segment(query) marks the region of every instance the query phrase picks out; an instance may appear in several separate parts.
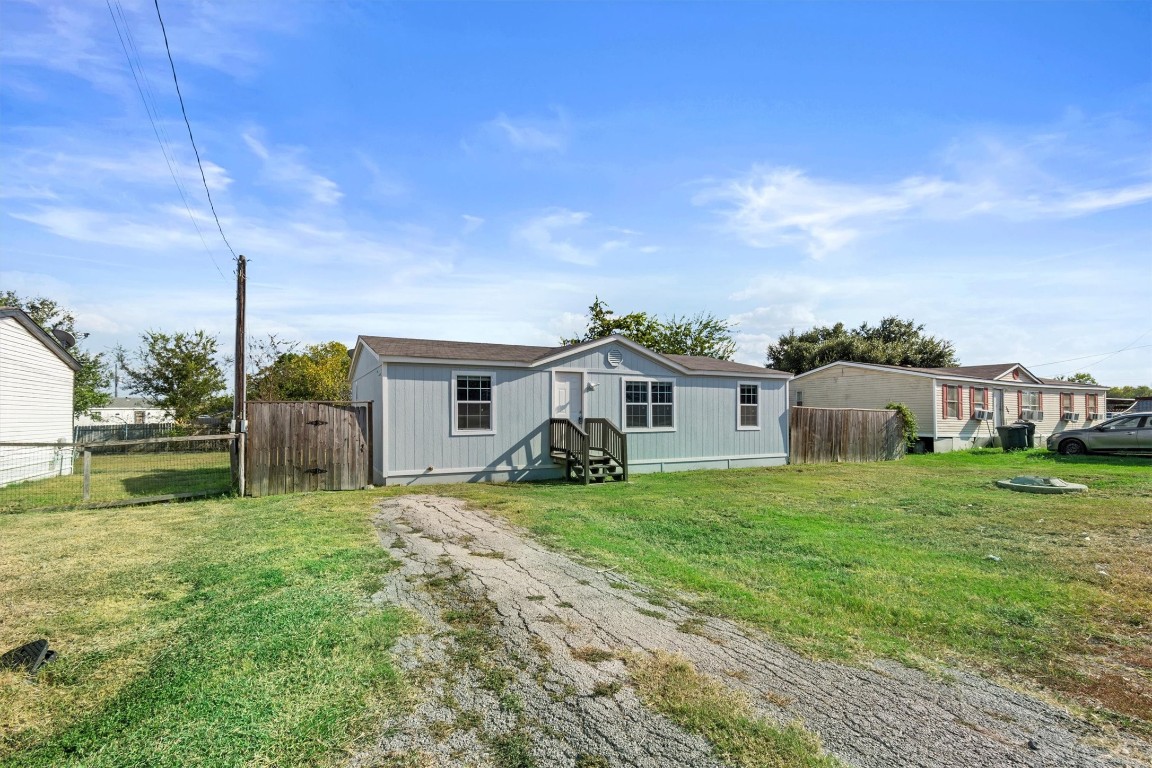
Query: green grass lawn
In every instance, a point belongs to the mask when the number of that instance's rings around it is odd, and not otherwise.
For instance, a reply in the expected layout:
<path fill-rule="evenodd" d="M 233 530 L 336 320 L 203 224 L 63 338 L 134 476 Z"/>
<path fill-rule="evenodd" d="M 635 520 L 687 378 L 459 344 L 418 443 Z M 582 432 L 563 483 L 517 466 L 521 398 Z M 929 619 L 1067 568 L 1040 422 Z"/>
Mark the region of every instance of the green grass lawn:
<path fill-rule="evenodd" d="M 462 497 L 521 524 L 546 541 L 629 574 L 650 589 L 653 602 L 672 591 L 687 593 L 702 611 L 748 623 L 807 654 L 855 660 L 883 655 L 926 666 L 958 661 L 1043 684 L 1086 704 L 1104 702 L 1103 715 L 1149 735 L 1152 684 L 1152 461 L 1140 459 L 974 451 L 889 462 L 638 476 L 630 483 L 431 486 L 251 499 L 224 499 L 121 509 L 0 514 L 0 650 L 44 636 L 61 655 L 34 682 L 14 673 L 0 673 L 0 766 L 321 765 L 335 763 L 385 716 L 403 707 L 404 691 L 388 652 L 407 620 L 399 611 L 374 607 L 367 600 L 391 562 L 371 531 L 372 504 L 383 495 L 432 492 Z M 1037 496 L 996 489 L 994 480 L 1021 474 L 1054 475 L 1090 486 L 1083 495 Z"/>
<path fill-rule="evenodd" d="M 90 503 L 94 504 L 127 500 L 134 498 L 174 494 L 192 493 L 208 495 L 229 493 L 231 486 L 230 458 L 226 450 L 214 451 L 184 451 L 122 454 L 94 453 L 91 460 Z M 73 474 L 13 484 L 0 488 L 0 513 L 22 512 L 38 508 L 78 506 L 83 505 L 82 484 L 82 461 L 77 451 Z"/>
<path fill-rule="evenodd" d="M 630 483 L 583 487 L 560 485 L 461 486 L 436 490 L 470 499 L 526 527 L 545 540 L 626 572 L 654 590 L 688 591 L 702 611 L 747 622 L 809 655 L 860 660 L 881 655 L 924 666 L 962 660 L 996 672 L 1019 674 L 1087 700 L 1101 700 L 1114 711 L 1152 721 L 1152 464 L 1144 458 L 1062 457 L 1039 450 L 1016 454 L 979 451 L 910 457 L 899 462 L 780 467 L 768 469 L 638 476 Z M 1083 494 L 1050 496 L 1016 493 L 994 487 L 995 479 L 1039 473 L 1089 485 Z"/>
<path fill-rule="evenodd" d="M 32 681 L 14 672 L 0 672 L 0 764 L 7 766 L 308 766 L 335 763 L 384 714 L 396 710 L 402 688 L 388 651 L 408 619 L 397 610 L 373 607 L 368 600 L 391 561 L 377 543 L 368 519 L 369 498 L 362 494 L 317 494 L 263 499 L 230 499 L 116 509 L 0 515 L 0 647 L 6 649 L 43 636 L 60 655 Z"/>

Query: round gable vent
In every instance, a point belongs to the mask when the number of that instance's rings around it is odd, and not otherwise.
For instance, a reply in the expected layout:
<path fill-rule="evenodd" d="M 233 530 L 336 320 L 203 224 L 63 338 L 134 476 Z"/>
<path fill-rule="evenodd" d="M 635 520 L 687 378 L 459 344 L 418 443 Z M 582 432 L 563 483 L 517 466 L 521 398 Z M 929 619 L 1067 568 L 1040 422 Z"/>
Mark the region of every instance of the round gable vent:
<path fill-rule="evenodd" d="M 619 366 L 622 362 L 623 357 L 622 352 L 618 349 L 612 348 L 607 354 L 607 363 L 614 368 Z"/>

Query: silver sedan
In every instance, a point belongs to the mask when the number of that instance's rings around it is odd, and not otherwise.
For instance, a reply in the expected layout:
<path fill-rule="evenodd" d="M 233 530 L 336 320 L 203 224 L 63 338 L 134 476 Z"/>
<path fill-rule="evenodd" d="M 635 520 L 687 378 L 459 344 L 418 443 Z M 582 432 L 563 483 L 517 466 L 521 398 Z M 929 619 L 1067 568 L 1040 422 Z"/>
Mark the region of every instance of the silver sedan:
<path fill-rule="evenodd" d="M 1094 427 L 1061 431 L 1047 437 L 1047 448 L 1065 455 L 1079 455 L 1091 452 L 1126 451 L 1139 452 L 1152 452 L 1152 414 L 1135 414 L 1116 417 Z"/>

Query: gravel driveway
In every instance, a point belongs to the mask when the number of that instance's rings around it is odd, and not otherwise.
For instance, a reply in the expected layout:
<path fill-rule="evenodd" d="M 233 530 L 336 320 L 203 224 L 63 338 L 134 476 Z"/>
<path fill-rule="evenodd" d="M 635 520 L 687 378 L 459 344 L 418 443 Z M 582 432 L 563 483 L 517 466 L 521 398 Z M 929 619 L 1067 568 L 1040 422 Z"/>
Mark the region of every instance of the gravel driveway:
<path fill-rule="evenodd" d="M 685 657 L 701 672 L 745 694 L 760 712 L 778 722 L 800 721 L 844 764 L 863 767 L 1124 766 L 1150 765 L 1145 745 L 1135 741 L 1107 752 L 1098 729 L 1051 705 L 958 670 L 942 679 L 883 660 L 864 667 L 808 660 L 753 631 L 723 620 L 701 617 L 683 605 L 657 601 L 641 586 L 543 547 L 511 525 L 455 500 L 428 496 L 406 496 L 384 501 L 375 520 L 381 542 L 402 564 L 375 599 L 408 607 L 424 619 L 423 632 L 403 638 L 396 648 L 398 662 L 417 683 L 419 698 L 411 715 L 388 726 L 375 746 L 351 759 L 352 766 L 489 766 L 524 765 L 577 767 L 702 768 L 721 765 L 707 743 L 645 707 L 629 684 L 629 672 L 621 656 L 662 650 Z"/>

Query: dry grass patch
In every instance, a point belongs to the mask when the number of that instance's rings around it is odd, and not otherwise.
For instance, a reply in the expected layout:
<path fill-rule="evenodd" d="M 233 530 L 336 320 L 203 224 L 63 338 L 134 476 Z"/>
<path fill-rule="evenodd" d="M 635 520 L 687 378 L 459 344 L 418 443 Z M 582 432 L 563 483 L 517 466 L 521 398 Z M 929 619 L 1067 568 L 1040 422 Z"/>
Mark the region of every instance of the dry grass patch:
<path fill-rule="evenodd" d="M 841 763 L 823 752 L 818 738 L 798 724 L 778 725 L 757 714 L 745 696 L 698 672 L 687 659 L 664 652 L 626 656 L 635 689 L 645 704 L 687 730 L 703 737 L 714 745 L 718 758 L 739 768 L 839 768 Z"/>

